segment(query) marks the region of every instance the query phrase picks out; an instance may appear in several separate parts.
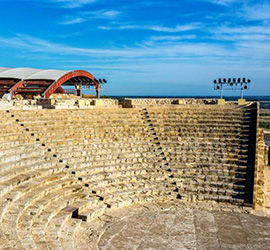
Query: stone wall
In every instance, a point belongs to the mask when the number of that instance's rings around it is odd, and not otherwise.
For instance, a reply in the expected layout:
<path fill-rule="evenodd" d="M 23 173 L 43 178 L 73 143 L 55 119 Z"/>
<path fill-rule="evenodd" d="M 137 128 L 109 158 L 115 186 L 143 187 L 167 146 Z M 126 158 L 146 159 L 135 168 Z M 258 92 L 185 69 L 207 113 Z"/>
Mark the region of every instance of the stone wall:
<path fill-rule="evenodd" d="M 26 109 L 66 109 L 71 108 L 69 109 L 86 108 L 90 108 L 94 106 L 115 107 L 113 106 L 118 107 L 118 100 L 114 99 L 91 99 L 85 98 L 87 99 L 71 98 L 52 98 L 48 99 L 41 99 L 33 100 L 35 99 L 23 100 L 0 100 L 0 110 L 13 109 L 19 109 L 17 110 Z"/>
<path fill-rule="evenodd" d="M 113 106 L 117 106 L 118 104 L 118 100 L 112 99 L 78 99 L 80 98 L 75 99 L 71 99 L 69 98 L 65 99 L 63 98 L 59 99 L 55 99 L 51 98 L 52 99 L 42 99 L 38 100 L 38 105 L 40 105 L 46 108 L 46 107 L 50 108 L 49 107 L 56 109 L 73 108 L 86 108 L 94 105 L 95 106 L 106 106 L 108 107 Z"/>
<path fill-rule="evenodd" d="M 135 99 L 124 98 L 123 101 L 123 106 L 124 108 L 128 108 L 146 106 L 168 105 L 176 105 L 180 104 L 191 105 L 197 105 L 212 104 L 216 104 L 218 100 L 214 99 L 193 99 L 167 98 L 153 99 L 151 98 Z"/>
<path fill-rule="evenodd" d="M 264 133 L 263 129 L 259 129 L 258 136 L 258 141 L 257 162 L 256 180 L 255 187 L 255 199 L 254 203 L 255 207 L 255 210 L 260 211 L 265 215 L 270 215 L 270 169 L 268 165 L 268 155 L 269 147 L 266 146 L 264 142 Z"/>
<path fill-rule="evenodd" d="M 42 107 L 37 105 L 37 100 L 33 100 L 34 99 L 30 100 L 9 100 L 11 101 L 5 100 L 0 100 L 0 110 L 13 109 L 42 109 Z"/>

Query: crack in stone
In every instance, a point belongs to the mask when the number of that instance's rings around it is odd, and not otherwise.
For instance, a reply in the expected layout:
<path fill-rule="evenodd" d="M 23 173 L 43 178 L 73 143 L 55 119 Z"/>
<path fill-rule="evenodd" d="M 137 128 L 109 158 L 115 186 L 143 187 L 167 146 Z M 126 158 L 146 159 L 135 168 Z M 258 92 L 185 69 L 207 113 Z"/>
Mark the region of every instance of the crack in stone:
<path fill-rule="evenodd" d="M 138 250 L 141 245 L 143 241 L 146 236 L 147 232 L 148 233 L 155 221 L 155 219 L 157 215 L 155 215 L 152 221 L 146 230 L 146 231 L 142 237 L 140 241 L 138 246 L 137 246 L 136 250 Z"/>

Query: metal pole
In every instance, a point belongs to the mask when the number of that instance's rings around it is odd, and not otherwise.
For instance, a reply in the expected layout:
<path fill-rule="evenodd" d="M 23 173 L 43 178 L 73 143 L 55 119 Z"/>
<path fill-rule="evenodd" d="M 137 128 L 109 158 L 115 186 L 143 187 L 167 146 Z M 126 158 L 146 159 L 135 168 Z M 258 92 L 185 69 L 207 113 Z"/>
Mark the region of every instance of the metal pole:
<path fill-rule="evenodd" d="M 80 98 L 82 98 L 82 84 L 80 84 Z"/>
<path fill-rule="evenodd" d="M 223 88 L 221 83 L 220 96 L 221 100 L 223 97 Z"/>

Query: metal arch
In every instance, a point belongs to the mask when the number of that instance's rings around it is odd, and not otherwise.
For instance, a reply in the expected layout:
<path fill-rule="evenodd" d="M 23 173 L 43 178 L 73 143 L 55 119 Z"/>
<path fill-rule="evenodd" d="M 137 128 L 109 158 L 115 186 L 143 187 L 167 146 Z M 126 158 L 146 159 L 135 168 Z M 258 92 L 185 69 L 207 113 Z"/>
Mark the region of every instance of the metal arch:
<path fill-rule="evenodd" d="M 57 80 L 52 83 L 45 91 L 43 94 L 44 98 L 48 98 L 63 84 L 69 80 L 75 77 L 84 77 L 88 78 L 92 80 L 96 87 L 98 87 L 98 83 L 94 80 L 97 79 L 90 73 L 86 71 L 82 70 L 77 70 L 69 72 L 61 77 Z"/>
<path fill-rule="evenodd" d="M 24 81 L 22 80 L 21 80 L 18 82 L 13 86 L 9 89 L 9 91 L 11 94 L 11 96 L 14 96 L 16 92 L 16 91 L 18 88 L 22 88 L 23 86 Z"/>

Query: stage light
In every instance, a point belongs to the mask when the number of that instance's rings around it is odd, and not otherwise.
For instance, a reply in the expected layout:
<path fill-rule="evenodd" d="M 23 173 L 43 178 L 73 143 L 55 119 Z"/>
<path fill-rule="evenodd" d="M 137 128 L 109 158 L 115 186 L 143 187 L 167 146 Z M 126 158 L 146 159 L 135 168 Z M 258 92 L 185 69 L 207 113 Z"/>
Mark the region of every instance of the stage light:
<path fill-rule="evenodd" d="M 214 89 L 220 91 L 220 97 L 222 100 L 223 96 L 223 92 L 227 90 L 240 90 L 241 92 L 241 99 L 243 99 L 243 96 L 244 90 L 248 90 L 250 87 L 251 80 L 250 80 L 246 78 L 218 78 L 214 80 L 213 81 L 214 85 Z"/>
<path fill-rule="evenodd" d="M 74 85 L 76 89 L 76 90 L 80 90 L 80 84 L 76 82 Z"/>
<path fill-rule="evenodd" d="M 105 80 L 104 78 L 103 81 L 106 85 L 107 81 L 106 78 Z"/>
<path fill-rule="evenodd" d="M 102 80 L 100 79 L 99 78 L 99 83 L 103 84 L 102 83 Z"/>

